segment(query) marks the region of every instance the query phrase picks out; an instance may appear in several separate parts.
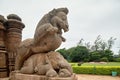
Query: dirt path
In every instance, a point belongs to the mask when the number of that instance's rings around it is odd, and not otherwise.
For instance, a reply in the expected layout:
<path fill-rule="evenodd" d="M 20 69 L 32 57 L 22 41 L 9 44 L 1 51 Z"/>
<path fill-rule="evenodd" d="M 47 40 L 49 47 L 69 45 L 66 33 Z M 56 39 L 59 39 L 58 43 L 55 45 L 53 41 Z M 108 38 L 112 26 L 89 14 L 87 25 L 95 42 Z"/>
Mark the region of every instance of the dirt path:
<path fill-rule="evenodd" d="M 78 76 L 77 74 L 78 80 L 120 80 L 120 77 L 118 75 L 117 77 L 109 76 L 97 75 L 89 75 L 83 74 L 79 74 Z"/>

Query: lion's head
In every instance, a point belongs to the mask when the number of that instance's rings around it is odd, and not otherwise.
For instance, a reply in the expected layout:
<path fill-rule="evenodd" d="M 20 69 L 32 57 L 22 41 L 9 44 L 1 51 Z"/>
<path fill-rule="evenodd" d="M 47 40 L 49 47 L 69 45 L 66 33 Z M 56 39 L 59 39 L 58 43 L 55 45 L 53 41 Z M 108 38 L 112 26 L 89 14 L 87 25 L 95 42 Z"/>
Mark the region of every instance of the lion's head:
<path fill-rule="evenodd" d="M 57 8 L 59 9 L 54 9 L 52 10 L 47 14 L 43 16 L 43 17 L 39 22 L 36 29 L 42 25 L 46 24 L 47 23 L 51 23 L 49 24 L 53 25 L 53 27 L 59 27 L 57 28 L 61 30 L 62 28 L 64 31 L 65 32 L 69 30 L 67 18 L 68 10 L 67 8 Z M 56 17 L 57 17 L 57 19 L 52 19 Z M 57 26 L 54 26 L 55 25 Z"/>
<path fill-rule="evenodd" d="M 65 41 L 65 38 L 62 37 L 62 31 L 63 29 L 65 33 L 66 32 L 69 30 L 68 25 L 67 19 L 68 9 L 66 8 L 57 8 L 59 9 L 54 9 L 47 14 L 43 16 L 43 17 L 38 24 L 34 35 L 34 43 L 37 44 L 41 41 L 41 39 L 45 37 L 45 35 L 49 35 L 51 34 L 46 34 L 49 27 L 54 27 L 55 29 L 55 26 L 58 30 L 57 29 L 56 34 L 60 35 L 58 36 L 61 37 L 62 41 Z"/>
<path fill-rule="evenodd" d="M 65 33 L 66 32 L 70 29 L 68 28 L 67 14 L 68 14 L 68 9 L 67 8 L 58 8 L 58 9 L 53 9 L 51 12 L 49 12 L 49 15 L 51 15 L 51 20 L 50 20 L 52 25 L 59 28 L 60 30 L 63 29 Z M 56 18 L 56 19 L 55 18 Z M 54 20 L 55 19 L 55 20 Z"/>

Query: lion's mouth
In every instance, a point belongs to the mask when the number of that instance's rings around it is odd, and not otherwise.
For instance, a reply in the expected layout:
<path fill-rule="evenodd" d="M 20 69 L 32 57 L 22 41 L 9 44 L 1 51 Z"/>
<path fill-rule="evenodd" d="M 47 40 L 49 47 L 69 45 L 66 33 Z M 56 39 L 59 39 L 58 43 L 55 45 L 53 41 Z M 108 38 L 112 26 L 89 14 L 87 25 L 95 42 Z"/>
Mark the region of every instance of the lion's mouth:
<path fill-rule="evenodd" d="M 68 26 L 70 26 L 66 24 L 64 28 L 63 27 L 64 32 L 68 32 L 69 30 Z"/>
<path fill-rule="evenodd" d="M 60 30 L 65 33 L 66 32 L 70 31 L 69 30 L 68 26 L 70 26 L 66 24 L 65 26 L 62 26 L 58 24 L 59 25 L 57 25 Z"/>

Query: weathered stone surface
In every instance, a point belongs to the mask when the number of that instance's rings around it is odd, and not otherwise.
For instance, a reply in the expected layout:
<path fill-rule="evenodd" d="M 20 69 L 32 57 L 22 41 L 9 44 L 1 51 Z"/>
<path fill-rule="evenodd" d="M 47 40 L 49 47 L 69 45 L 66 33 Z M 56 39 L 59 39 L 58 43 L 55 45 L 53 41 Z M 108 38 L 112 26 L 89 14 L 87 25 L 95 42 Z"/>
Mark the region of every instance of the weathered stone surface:
<path fill-rule="evenodd" d="M 5 47 L 5 28 L 2 22 L 0 22 L 0 47 Z"/>
<path fill-rule="evenodd" d="M 22 66 L 25 60 L 31 56 L 32 55 L 38 53 L 45 53 L 56 50 L 61 44 L 63 40 L 64 42 L 65 40 L 62 36 L 62 30 L 63 28 L 64 32 L 67 32 L 69 30 L 68 25 L 67 19 L 68 9 L 66 8 L 57 8 L 59 9 L 54 9 L 47 14 L 43 16 L 43 17 L 39 22 L 35 31 L 34 37 L 33 39 L 29 39 L 25 40 L 20 44 L 19 49 L 17 53 L 18 53 L 18 56 L 16 60 L 16 69 L 19 70 L 20 70 L 20 69 Z"/>
<path fill-rule="evenodd" d="M 0 78 L 0 80 L 9 80 L 9 78 Z"/>
<path fill-rule="evenodd" d="M 4 18 L 2 15 L 2 19 L 0 14 L 0 16 L 0 78 L 7 77 L 8 75 L 8 67 L 7 63 L 8 65 L 7 56 L 7 52 L 5 46 L 5 30 L 6 30 L 2 22 L 4 22 Z"/>
<path fill-rule="evenodd" d="M 45 75 L 49 77 L 53 77 L 59 75 L 57 76 L 66 77 L 70 77 L 73 73 L 71 66 L 68 63 L 60 54 L 60 53 L 54 51 L 66 40 L 62 37 L 62 29 L 65 33 L 66 32 L 69 30 L 67 19 L 68 9 L 66 8 L 57 8 L 59 9 L 54 9 L 44 16 L 43 17 L 39 22 L 35 31 L 34 38 L 25 40 L 20 44 L 19 49 L 20 50 L 17 50 L 18 57 L 17 55 L 15 69 L 20 71 L 21 73 L 28 74 L 33 74 L 33 73 L 41 75 Z"/>
<path fill-rule="evenodd" d="M 35 74 L 50 76 L 57 76 L 57 74 L 62 77 L 67 77 L 71 76 L 73 72 L 72 73 L 72 69 L 69 63 L 64 59 L 62 55 L 60 55 L 60 53 L 52 51 L 51 52 L 45 53 L 43 53 L 35 54 L 28 58 L 25 62 L 23 66 L 20 71 L 21 73 L 30 74 L 37 73 Z M 57 69 L 58 71 L 58 72 L 56 71 Z"/>
<path fill-rule="evenodd" d="M 62 55 L 59 53 L 55 51 L 62 43 L 63 42 L 65 42 L 65 38 L 62 35 L 62 29 L 65 33 L 66 32 L 70 29 L 69 28 L 67 20 L 68 9 L 66 8 L 57 8 L 59 9 L 54 9 L 45 15 L 43 17 L 39 22 L 36 28 L 34 36 L 32 39 L 27 39 L 22 42 L 21 43 L 22 35 L 22 31 L 25 26 L 22 22 L 22 19 L 18 16 L 15 14 L 11 14 L 7 16 L 7 21 L 1 14 L 0 19 L 0 50 L 3 50 L 3 47 L 6 48 L 8 54 L 7 59 L 8 59 L 7 62 L 9 62 L 9 69 L 10 71 L 14 70 L 14 63 L 15 65 L 15 71 L 11 73 L 10 78 L 12 80 L 75 80 L 75 77 L 73 73 L 72 68 L 68 62 L 64 59 Z M 5 60 L 3 64 L 2 62 L 1 65 L 5 65 Z M 4 54 L 4 56 L 2 55 L 4 58 L 5 56 Z M 16 57 L 16 62 L 15 60 Z M 20 73 L 15 73 L 18 72 Z"/>
<path fill-rule="evenodd" d="M 4 18 L 4 16 L 0 15 L 0 78 L 3 77 L 4 77 L 8 76 L 9 72 L 14 70 L 15 60 L 16 54 L 17 56 L 16 51 L 18 47 L 21 42 L 22 36 L 22 29 L 26 26 L 22 23 L 22 19 L 18 16 L 14 14 L 11 14 L 7 16 L 7 19 Z"/>
<path fill-rule="evenodd" d="M 16 52 L 18 48 L 19 44 L 20 45 L 22 38 L 22 29 L 26 26 L 20 21 L 22 21 L 20 17 L 15 14 L 11 14 L 7 16 L 8 20 L 7 19 L 5 23 L 4 24 L 4 25 L 6 28 L 6 38 L 5 36 L 6 40 L 5 43 L 6 41 L 6 47 L 8 52 L 9 66 L 9 70 L 12 71 L 14 70 L 15 62 L 15 58 L 17 54 L 17 52 Z"/>
<path fill-rule="evenodd" d="M 40 75 L 28 74 L 14 73 L 13 75 L 15 76 L 13 77 L 14 76 L 10 77 L 10 80 L 77 80 L 77 78 L 75 74 L 74 74 L 70 77 L 62 77 L 64 78 L 60 77 L 48 77 Z"/>
<path fill-rule="evenodd" d="M 6 67 L 6 51 L 0 50 L 0 68 Z"/>
<path fill-rule="evenodd" d="M 22 20 L 18 15 L 14 14 L 10 14 L 6 17 L 9 19 L 14 19 L 19 21 L 23 21 Z"/>
<path fill-rule="evenodd" d="M 6 74 L 8 74 L 6 70 L 6 72 L 4 71 L 5 72 L 0 72 L 0 78 L 4 78 L 9 76 Z"/>
<path fill-rule="evenodd" d="M 3 17 L 5 16 L 0 15 L 0 22 L 2 23 L 6 21 L 7 20 Z"/>

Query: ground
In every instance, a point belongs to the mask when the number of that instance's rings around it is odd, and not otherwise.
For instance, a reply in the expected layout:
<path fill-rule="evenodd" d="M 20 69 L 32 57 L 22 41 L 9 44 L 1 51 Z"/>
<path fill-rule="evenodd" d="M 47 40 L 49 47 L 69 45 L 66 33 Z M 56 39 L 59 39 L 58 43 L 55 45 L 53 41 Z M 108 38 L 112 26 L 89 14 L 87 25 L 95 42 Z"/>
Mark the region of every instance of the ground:
<path fill-rule="evenodd" d="M 114 76 L 109 76 L 97 75 L 91 75 L 81 74 L 77 74 L 78 80 L 120 80 L 120 76 L 112 77 Z M 5 79 L 1 78 L 0 79 L 1 80 L 8 80 L 8 78 L 3 78 Z"/>
<path fill-rule="evenodd" d="M 120 76 L 115 77 L 111 76 L 107 76 L 99 75 L 89 75 L 83 74 L 79 74 L 77 75 L 78 79 L 79 80 L 120 80 Z"/>

